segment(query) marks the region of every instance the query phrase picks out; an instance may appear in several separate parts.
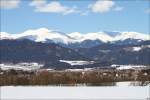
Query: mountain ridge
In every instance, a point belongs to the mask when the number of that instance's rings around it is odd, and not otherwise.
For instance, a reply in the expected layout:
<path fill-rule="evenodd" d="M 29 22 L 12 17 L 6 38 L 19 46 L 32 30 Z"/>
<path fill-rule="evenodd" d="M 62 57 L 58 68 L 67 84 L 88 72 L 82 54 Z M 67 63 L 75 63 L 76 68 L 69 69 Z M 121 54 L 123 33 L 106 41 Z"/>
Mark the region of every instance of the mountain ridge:
<path fill-rule="evenodd" d="M 120 41 L 118 40 L 122 41 L 128 39 L 135 39 L 146 40 L 150 40 L 150 36 L 147 34 L 140 33 L 136 32 L 114 32 L 117 34 L 112 36 L 111 33 L 112 32 L 103 31 L 105 32 L 93 32 L 85 34 L 82 34 L 78 32 L 74 32 L 65 34 L 65 33 L 58 31 L 50 30 L 46 28 L 38 28 L 40 29 L 28 30 L 22 33 L 16 34 L 10 34 L 6 32 L 0 32 L 1 36 L 0 34 L 1 39 L 17 39 L 25 37 L 23 38 L 31 40 L 33 39 L 30 39 L 31 37 L 36 38 L 32 41 L 41 42 L 46 42 L 47 39 L 54 41 L 54 43 L 62 43 L 66 44 L 77 43 L 83 42 L 85 40 L 100 40 L 102 42 L 109 42 Z M 27 37 L 30 36 L 30 38 Z M 114 33 L 113 31 L 112 33 Z"/>
<path fill-rule="evenodd" d="M 11 39 L 9 40 L 15 39 L 13 40 L 22 39 L 27 39 L 35 42 L 50 43 L 55 43 L 61 45 L 61 46 L 74 49 L 75 48 L 89 48 L 100 45 L 101 44 L 105 43 L 120 44 L 136 44 L 140 42 L 147 41 L 145 40 L 150 40 L 150 36 L 147 34 L 140 33 L 136 32 L 116 32 L 118 31 L 110 32 L 105 31 L 103 32 L 93 32 L 85 34 L 80 33 L 78 32 L 66 33 L 54 30 L 50 30 L 46 28 L 38 28 L 40 29 L 36 29 L 28 30 L 22 33 L 18 34 L 11 34 L 4 32 L 0 32 L 0 40 L 7 39 Z"/>

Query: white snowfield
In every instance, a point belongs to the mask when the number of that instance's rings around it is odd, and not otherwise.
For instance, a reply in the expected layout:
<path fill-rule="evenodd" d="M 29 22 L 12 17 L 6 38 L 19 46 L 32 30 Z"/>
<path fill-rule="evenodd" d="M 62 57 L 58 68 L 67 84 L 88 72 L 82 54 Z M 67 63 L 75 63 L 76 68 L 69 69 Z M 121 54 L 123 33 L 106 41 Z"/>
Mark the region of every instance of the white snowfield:
<path fill-rule="evenodd" d="M 93 64 L 95 62 L 93 61 L 80 61 L 74 60 L 76 61 L 66 60 L 59 60 L 60 62 L 64 62 L 69 64 L 72 65 L 84 65 Z"/>
<path fill-rule="evenodd" d="M 150 90 L 149 92 L 150 87 L 149 86 L 145 86 L 139 87 L 140 86 L 132 87 L 125 86 L 121 87 L 85 87 L 81 86 L 77 87 L 64 87 L 46 86 L 3 86 L 1 87 L 1 91 L 0 100 L 33 100 L 31 99 L 38 100 L 76 100 L 95 100 L 93 99 L 100 100 L 138 100 L 149 100 L 146 98 L 150 98 Z"/>
<path fill-rule="evenodd" d="M 140 47 L 133 47 L 133 51 L 139 51 L 143 48 Z"/>
<path fill-rule="evenodd" d="M 133 69 L 144 68 L 150 68 L 150 66 L 138 65 L 118 65 L 114 64 L 110 66 L 119 70 L 129 69 Z"/>
<path fill-rule="evenodd" d="M 141 46 L 137 47 L 139 46 L 135 47 L 131 47 L 133 48 L 133 51 L 139 51 L 146 48 L 150 48 L 150 45 L 143 45 L 145 46 Z"/>
<path fill-rule="evenodd" d="M 42 68 L 44 65 L 45 64 L 40 64 L 35 62 L 29 63 L 25 62 L 23 63 L 16 63 L 18 64 L 7 63 L 3 64 L 5 63 L 0 64 L 0 68 L 3 70 L 8 70 L 12 69 L 17 70 L 22 70 L 27 71 L 34 70 L 38 70 L 40 69 L 42 71 L 42 69 L 39 68 Z M 138 65 L 118 65 L 114 64 L 110 66 L 110 68 L 112 67 L 117 69 L 117 70 L 132 69 L 137 69 L 146 68 L 150 68 L 150 66 Z M 64 60 L 60 60 L 60 62 L 65 62 L 71 65 L 83 65 L 92 64 L 95 62 L 93 61 L 72 61 Z M 75 68 L 71 69 L 67 69 L 64 71 L 86 71 L 95 70 L 95 68 L 88 68 L 80 69 Z M 51 71 L 56 71 L 53 69 L 47 69 L 45 70 Z M 43 69 L 44 70 L 46 69 Z"/>
<path fill-rule="evenodd" d="M 25 63 L 11 64 L 0 64 L 0 68 L 3 70 L 15 69 L 16 70 L 35 70 L 39 69 L 44 66 L 43 64 L 39 64 L 34 62 L 30 63 Z"/>
<path fill-rule="evenodd" d="M 87 71 L 91 71 L 95 69 L 93 68 L 85 68 L 83 69 L 66 69 L 65 71 L 78 72 L 84 71 L 82 72 Z"/>
<path fill-rule="evenodd" d="M 121 41 L 128 39 L 138 39 L 139 41 L 142 40 L 150 40 L 150 38 L 148 34 L 146 34 L 135 32 L 117 32 L 115 33 L 119 33 L 114 36 L 109 35 L 107 32 L 92 32 L 84 34 L 77 32 L 69 33 L 65 33 L 67 34 L 58 31 L 50 30 L 46 28 L 38 28 L 40 29 L 35 29 L 24 31 L 26 32 L 16 34 L 12 34 L 5 32 L 0 32 L 0 37 L 1 37 L 0 39 L 17 39 L 24 38 L 32 40 L 38 42 L 44 42 L 48 40 L 51 40 L 56 43 L 62 43 L 66 44 L 73 43 L 79 43 L 85 40 L 99 40 L 103 42 L 112 42 L 120 40 Z"/>
<path fill-rule="evenodd" d="M 143 46 L 139 46 L 129 47 L 125 47 L 124 50 L 129 51 L 133 52 L 131 51 L 136 52 L 137 52 L 147 48 L 148 50 L 150 47 L 150 45 L 141 45 Z"/>
<path fill-rule="evenodd" d="M 125 81 L 123 82 L 115 82 L 115 86 L 120 86 L 118 87 L 127 86 L 141 86 L 142 82 L 143 81 Z M 150 83 L 149 83 L 145 86 L 150 86 Z M 147 82 L 148 82 L 148 81 L 147 80 Z M 146 82 L 145 81 L 145 83 L 146 83 Z"/>

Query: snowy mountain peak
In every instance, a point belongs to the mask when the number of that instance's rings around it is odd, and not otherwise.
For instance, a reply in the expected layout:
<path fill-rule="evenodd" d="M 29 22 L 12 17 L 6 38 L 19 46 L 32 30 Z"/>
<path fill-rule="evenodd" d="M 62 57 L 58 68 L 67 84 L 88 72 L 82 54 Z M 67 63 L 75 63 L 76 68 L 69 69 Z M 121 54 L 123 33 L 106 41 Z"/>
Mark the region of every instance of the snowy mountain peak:
<path fill-rule="evenodd" d="M 82 34 L 78 32 L 74 32 L 67 35 L 74 39 L 78 40 L 83 38 L 83 34 Z"/>
<path fill-rule="evenodd" d="M 12 37 L 14 36 L 10 34 L 5 32 L 0 32 L 0 40 L 5 39 L 15 39 Z"/>
<path fill-rule="evenodd" d="M 47 40 L 51 40 L 56 43 L 61 42 L 67 44 L 72 41 L 69 37 L 63 34 L 56 31 L 45 29 L 47 28 L 42 28 L 34 30 L 29 30 L 19 34 L 15 34 L 15 38 L 17 39 L 22 38 L 24 38 L 38 42 L 46 42 Z"/>
<path fill-rule="evenodd" d="M 85 38 L 84 36 L 83 40 L 88 40 L 86 39 L 93 40 L 99 40 L 103 42 L 105 42 L 112 41 L 112 37 L 103 32 L 99 32 L 97 33 L 89 33 L 85 34 Z"/>
<path fill-rule="evenodd" d="M 50 30 L 46 28 L 38 28 L 40 29 L 28 30 L 22 33 L 18 34 L 10 34 L 5 32 L 1 32 L 0 35 L 1 39 L 27 39 L 38 42 L 51 42 L 65 44 L 76 43 L 80 43 L 86 40 L 98 40 L 102 42 L 110 42 L 119 41 L 123 41 L 127 39 L 131 39 L 144 40 L 150 40 L 150 36 L 148 34 L 144 34 L 136 32 L 106 32 L 108 31 L 102 32 L 97 32 L 82 34 L 78 32 L 74 32 L 72 33 L 66 34 L 62 32 L 51 30 Z"/>
<path fill-rule="evenodd" d="M 41 28 L 36 30 L 28 30 L 24 32 L 19 34 L 16 34 L 16 38 L 20 38 L 20 37 L 28 36 L 29 35 L 29 36 L 37 36 L 37 37 L 41 37 L 42 36 L 43 37 L 43 36 L 47 36 L 50 31 L 51 31 L 45 28 Z M 42 35 L 44 35 L 42 36 Z"/>
<path fill-rule="evenodd" d="M 108 35 L 103 32 L 92 33 L 82 34 L 78 32 L 75 32 L 68 34 L 69 36 L 75 39 L 77 40 L 75 41 L 81 42 L 85 40 L 99 40 L 103 42 L 107 42 L 112 40 L 112 37 Z"/>
<path fill-rule="evenodd" d="M 122 40 L 131 39 L 135 39 L 146 40 L 150 40 L 150 36 L 145 34 L 134 32 L 123 32 L 115 36 L 114 41 L 120 40 L 124 41 Z"/>

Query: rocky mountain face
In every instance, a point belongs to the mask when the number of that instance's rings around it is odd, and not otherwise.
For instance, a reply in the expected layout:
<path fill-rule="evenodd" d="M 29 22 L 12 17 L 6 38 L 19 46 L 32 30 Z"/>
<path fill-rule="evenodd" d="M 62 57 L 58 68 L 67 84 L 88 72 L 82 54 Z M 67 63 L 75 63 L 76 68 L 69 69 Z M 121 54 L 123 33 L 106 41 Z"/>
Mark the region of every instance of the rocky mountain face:
<path fill-rule="evenodd" d="M 59 64 L 59 60 L 63 59 L 64 60 L 88 60 L 88 58 L 86 58 L 75 51 L 71 49 L 62 47 L 62 46 L 52 43 L 47 43 L 35 42 L 28 40 L 24 40 L 25 39 L 21 40 L 0 40 L 0 47 L 1 63 L 12 63 L 29 62 L 36 62 L 40 63 L 49 64 L 57 66 L 58 63 L 59 65 L 60 66 L 62 64 L 62 67 L 64 63 L 63 63 Z"/>
<path fill-rule="evenodd" d="M 96 61 L 102 61 L 100 62 L 106 61 L 110 62 L 112 64 L 130 64 L 149 65 L 150 63 L 150 56 L 149 58 L 150 52 L 150 41 L 145 41 L 143 42 L 142 42 L 138 44 L 127 44 L 123 45 L 113 44 L 105 43 L 107 44 L 102 44 L 98 46 L 91 48 L 80 48 L 75 51 L 81 52 L 80 53 L 80 54 L 90 59 L 92 59 Z"/>

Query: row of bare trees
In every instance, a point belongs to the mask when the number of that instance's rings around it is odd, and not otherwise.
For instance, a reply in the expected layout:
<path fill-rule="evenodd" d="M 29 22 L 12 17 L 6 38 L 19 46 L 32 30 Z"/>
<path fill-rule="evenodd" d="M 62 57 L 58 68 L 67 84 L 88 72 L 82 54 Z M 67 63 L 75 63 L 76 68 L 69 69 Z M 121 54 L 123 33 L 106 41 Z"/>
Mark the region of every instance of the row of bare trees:
<path fill-rule="evenodd" d="M 0 71 L 0 84 L 1 86 L 10 85 L 69 85 L 84 84 L 89 85 L 87 84 L 94 85 L 99 85 L 106 82 L 110 82 L 127 81 L 150 81 L 150 75 L 149 71 L 145 70 L 145 71 L 125 70 L 121 71 L 111 70 L 107 70 L 89 71 L 82 72 L 82 71 L 77 72 L 55 71 L 46 71 L 34 72 L 20 71 L 10 70 L 8 71 Z"/>

